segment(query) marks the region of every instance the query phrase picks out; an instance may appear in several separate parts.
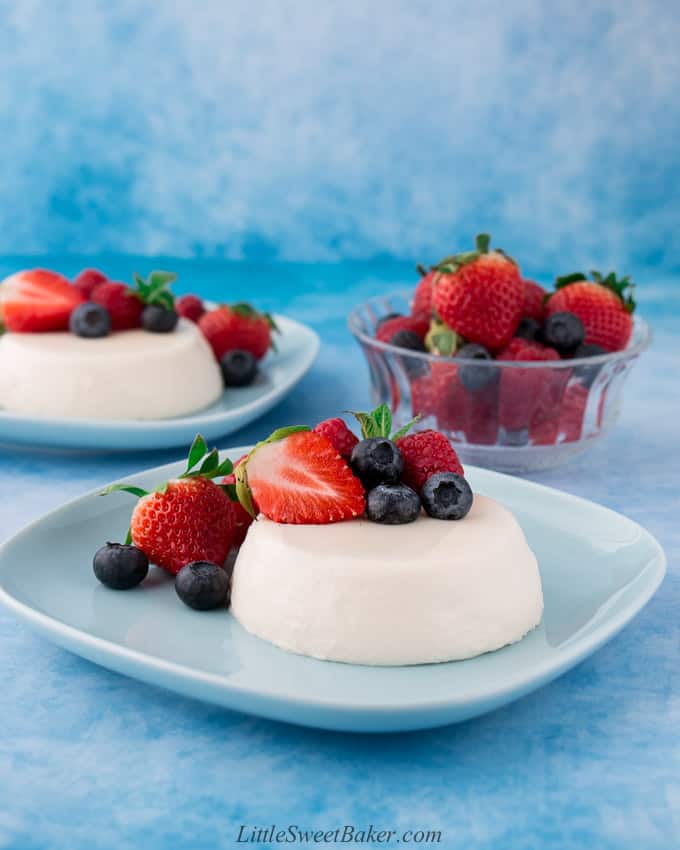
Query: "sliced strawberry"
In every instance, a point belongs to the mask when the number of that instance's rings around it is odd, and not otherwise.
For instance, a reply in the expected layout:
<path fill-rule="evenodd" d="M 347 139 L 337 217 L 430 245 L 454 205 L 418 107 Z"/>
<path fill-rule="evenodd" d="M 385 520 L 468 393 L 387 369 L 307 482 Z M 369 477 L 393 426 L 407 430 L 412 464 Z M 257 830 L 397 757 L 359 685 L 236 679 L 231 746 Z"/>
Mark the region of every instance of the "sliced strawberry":
<path fill-rule="evenodd" d="M 52 271 L 40 269 L 33 269 L 19 272 L 7 278 L 0 286 L 0 315 L 7 330 L 18 333 L 60 331 L 67 331 L 70 315 L 74 308 L 84 301 L 84 297 L 64 276 Z"/>
<path fill-rule="evenodd" d="M 305 524 L 326 524 L 344 520 L 361 515 L 365 508 L 365 493 L 362 485 L 328 439 L 314 432 L 304 430 L 282 429 L 252 451 L 245 464 L 239 465 L 237 475 L 237 490 L 243 503 L 244 489 L 248 491 L 255 508 L 268 518 L 280 523 Z"/>

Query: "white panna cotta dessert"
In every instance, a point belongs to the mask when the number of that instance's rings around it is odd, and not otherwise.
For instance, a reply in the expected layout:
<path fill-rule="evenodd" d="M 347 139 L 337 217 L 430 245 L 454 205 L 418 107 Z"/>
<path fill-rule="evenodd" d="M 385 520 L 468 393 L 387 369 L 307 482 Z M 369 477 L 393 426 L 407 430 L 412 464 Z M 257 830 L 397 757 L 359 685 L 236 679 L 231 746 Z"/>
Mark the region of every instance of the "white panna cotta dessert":
<path fill-rule="evenodd" d="M 248 631 L 284 649 L 319 659 L 369 665 L 409 665 L 467 659 L 518 641 L 542 620 L 543 598 L 537 561 L 511 511 L 486 496 L 475 495 L 472 509 L 462 522 L 446 522 L 423 515 L 412 523 L 387 527 L 362 518 L 327 525 L 279 524 L 260 516 L 251 526 L 234 566 L 231 601 L 232 613 Z"/>
<path fill-rule="evenodd" d="M 196 325 L 181 318 L 173 333 L 153 333 L 140 329 L 118 332 L 96 339 L 86 339 L 66 332 L 30 333 L 7 333 L 0 337 L 0 410 L 39 417 L 100 419 L 162 419 L 188 414 L 207 407 L 219 398 L 224 389 L 220 368 L 209 345 Z"/>

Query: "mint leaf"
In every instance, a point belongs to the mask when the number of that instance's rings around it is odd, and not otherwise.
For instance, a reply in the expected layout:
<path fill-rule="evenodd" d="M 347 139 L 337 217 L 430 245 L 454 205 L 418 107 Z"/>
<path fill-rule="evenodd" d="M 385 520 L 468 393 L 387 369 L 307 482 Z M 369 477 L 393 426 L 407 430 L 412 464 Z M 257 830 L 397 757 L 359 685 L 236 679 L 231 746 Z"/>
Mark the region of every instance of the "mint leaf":
<path fill-rule="evenodd" d="M 162 289 L 166 287 L 177 279 L 177 274 L 173 272 L 161 271 L 152 271 L 148 278 L 148 283 L 153 290 Z"/>
<path fill-rule="evenodd" d="M 377 436 L 388 438 L 391 430 L 392 422 L 392 416 L 389 408 L 384 402 L 371 413 L 377 432 Z"/>
<path fill-rule="evenodd" d="M 392 435 L 390 439 L 393 441 L 395 441 L 406 435 L 411 428 L 422 418 L 420 413 L 418 415 L 406 424 Z"/>
<path fill-rule="evenodd" d="M 190 448 L 186 472 L 191 471 L 207 453 L 207 445 L 205 440 L 201 434 L 197 434 Z"/>
<path fill-rule="evenodd" d="M 362 436 L 365 440 L 374 437 L 381 436 L 378 432 L 376 423 L 371 415 L 366 413 L 353 411 L 345 411 L 355 417 L 360 424 Z"/>

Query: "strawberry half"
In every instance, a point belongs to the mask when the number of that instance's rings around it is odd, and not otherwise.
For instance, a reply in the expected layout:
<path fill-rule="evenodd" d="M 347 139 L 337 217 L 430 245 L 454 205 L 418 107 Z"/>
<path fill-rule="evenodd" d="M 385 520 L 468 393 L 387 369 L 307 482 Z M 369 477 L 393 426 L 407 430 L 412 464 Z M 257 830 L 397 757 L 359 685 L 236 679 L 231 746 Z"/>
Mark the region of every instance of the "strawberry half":
<path fill-rule="evenodd" d="M 361 483 L 327 438 L 300 426 L 277 430 L 265 441 L 257 445 L 237 468 L 237 492 L 242 505 L 254 516 L 256 510 L 275 522 L 297 524 L 327 524 L 349 519 L 363 514 L 365 507 L 365 492 Z"/>
<path fill-rule="evenodd" d="M 19 272 L 5 279 L 0 286 L 0 316 L 5 327 L 9 331 L 19 333 L 61 331 L 67 331 L 72 310 L 85 300 L 80 291 L 70 284 L 67 278 L 55 272 L 42 269 L 34 269 Z"/>

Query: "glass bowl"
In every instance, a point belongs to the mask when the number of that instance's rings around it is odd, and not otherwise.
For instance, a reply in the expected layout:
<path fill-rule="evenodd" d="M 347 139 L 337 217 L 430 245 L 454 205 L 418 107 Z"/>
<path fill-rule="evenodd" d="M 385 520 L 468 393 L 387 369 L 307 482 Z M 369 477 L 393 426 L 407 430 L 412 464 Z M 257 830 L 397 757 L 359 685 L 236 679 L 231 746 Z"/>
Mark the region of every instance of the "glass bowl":
<path fill-rule="evenodd" d="M 398 292 L 370 299 L 353 310 L 348 318 L 349 328 L 364 352 L 369 368 L 372 400 L 376 405 L 385 401 L 391 409 L 396 428 L 418 415 L 422 416 L 414 429 L 436 428 L 447 435 L 464 461 L 502 471 L 520 473 L 557 466 L 586 449 L 605 434 L 618 417 L 621 406 L 623 385 L 635 361 L 650 343 L 649 325 L 636 315 L 631 340 L 626 350 L 594 357 L 543 362 L 525 362 L 464 360 L 405 350 L 374 339 L 379 320 L 391 313 L 410 313 L 410 292 Z"/>

